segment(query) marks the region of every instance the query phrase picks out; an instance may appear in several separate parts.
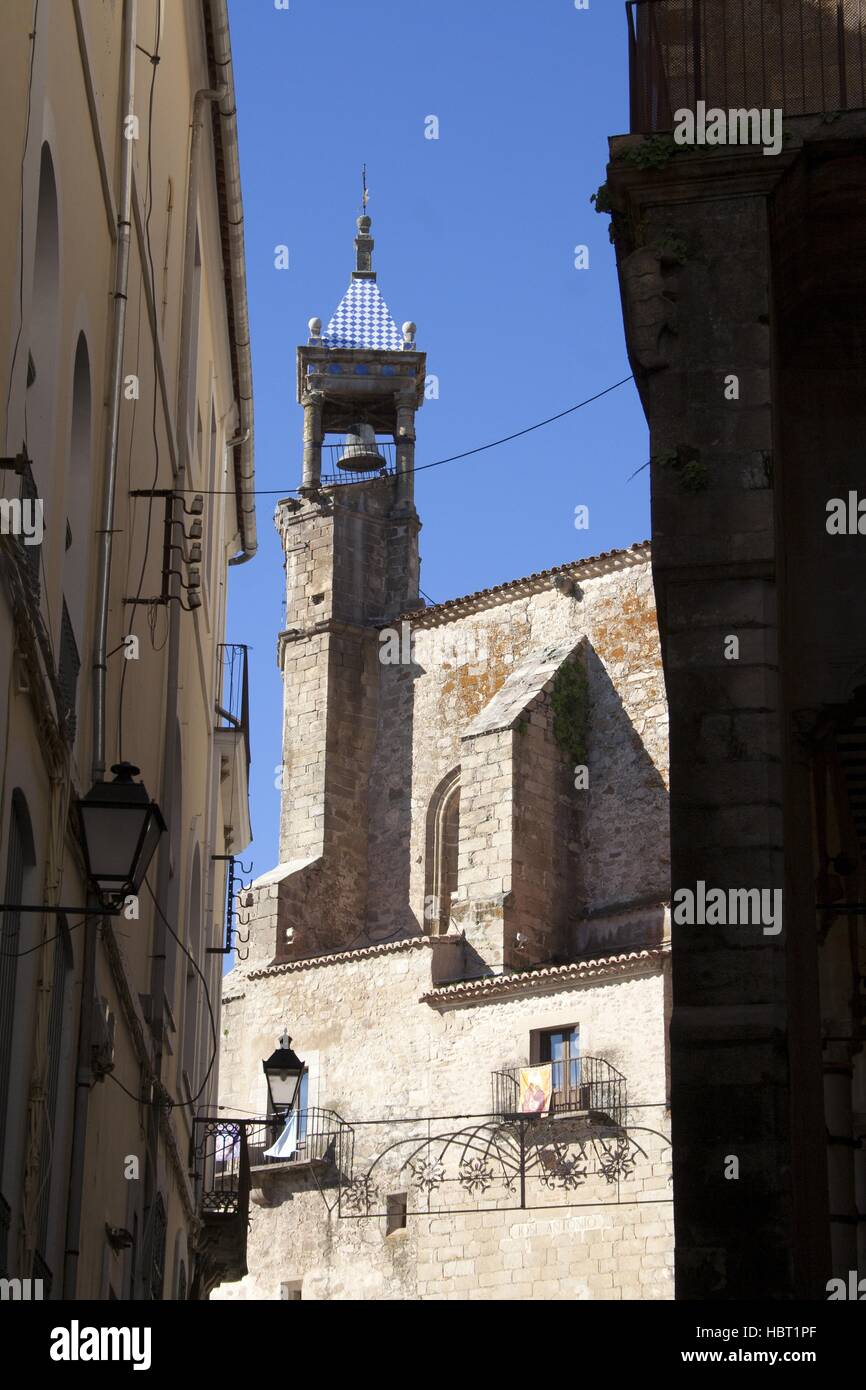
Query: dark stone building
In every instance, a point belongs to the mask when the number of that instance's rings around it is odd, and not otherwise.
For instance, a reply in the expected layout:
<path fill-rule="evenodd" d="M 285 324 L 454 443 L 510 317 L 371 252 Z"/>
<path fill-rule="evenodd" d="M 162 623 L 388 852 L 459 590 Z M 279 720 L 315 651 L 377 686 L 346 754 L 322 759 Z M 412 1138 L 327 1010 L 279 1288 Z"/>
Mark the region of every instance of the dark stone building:
<path fill-rule="evenodd" d="M 863 84 L 866 5 L 859 0 L 705 4 L 695 0 L 642 0 L 631 7 L 632 134 L 614 138 L 601 209 L 611 209 L 628 349 L 650 430 L 653 568 L 670 713 L 672 890 L 744 890 L 782 890 L 782 927 L 673 921 L 672 1096 L 678 1297 L 682 1299 L 825 1298 L 828 1278 L 866 1269 L 866 1070 L 864 1066 L 866 806 L 866 455 L 866 101 Z M 780 119 L 779 153 L 730 139 L 739 107 Z M 673 137 L 685 109 L 714 126 L 719 143 L 680 143 Z"/>

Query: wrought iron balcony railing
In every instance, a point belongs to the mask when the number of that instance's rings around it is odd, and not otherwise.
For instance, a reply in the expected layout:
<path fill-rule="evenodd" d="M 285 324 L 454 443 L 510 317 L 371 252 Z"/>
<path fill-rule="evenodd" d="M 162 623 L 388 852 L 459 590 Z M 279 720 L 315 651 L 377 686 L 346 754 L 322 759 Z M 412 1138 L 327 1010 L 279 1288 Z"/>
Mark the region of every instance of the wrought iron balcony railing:
<path fill-rule="evenodd" d="M 294 1149 L 281 1157 L 266 1157 L 266 1152 L 275 1145 L 286 1124 L 285 1117 L 227 1120 L 199 1118 L 194 1121 L 193 1160 L 199 1191 L 199 1203 L 201 1214 L 214 1213 L 234 1214 L 239 1211 L 244 1193 L 244 1177 L 272 1166 L 299 1166 L 317 1163 L 337 1164 L 341 1157 L 341 1146 L 350 1130 L 335 1112 L 318 1108 L 310 1108 L 297 1113 Z"/>
<path fill-rule="evenodd" d="M 781 109 L 786 116 L 864 108 L 866 96 L 866 0 L 626 0 L 629 29 L 631 131 L 638 134 L 672 130 L 677 110 L 695 110 L 698 100 L 718 109 Z"/>
<path fill-rule="evenodd" d="M 242 735 L 244 740 L 247 769 L 250 762 L 249 719 L 248 647 L 242 644 L 218 644 L 217 689 L 220 693 L 216 706 L 217 730 L 233 730 Z"/>
<path fill-rule="evenodd" d="M 331 1111 L 318 1108 L 309 1108 L 297 1113 L 294 1150 L 282 1156 L 266 1157 L 267 1151 L 275 1145 L 286 1124 L 286 1117 L 278 1116 L 252 1122 L 248 1127 L 247 1134 L 251 1171 L 258 1171 L 272 1165 L 337 1164 L 339 1156 L 341 1129 L 346 1129 L 339 1116 Z"/>
<path fill-rule="evenodd" d="M 247 1236 L 251 1182 L 245 1122 L 196 1117 L 193 1123 L 190 1156 L 198 1202 L 201 1230 L 194 1250 L 195 1262 L 189 1297 L 194 1300 L 205 1299 L 219 1282 L 240 1280 L 247 1272 Z"/>
<path fill-rule="evenodd" d="M 633 1183 L 636 1201 L 669 1201 L 670 1142 L 663 1103 L 626 1107 L 624 1078 L 601 1059 L 581 1058 L 581 1078 L 564 1111 L 545 1116 L 510 1110 L 519 1103 L 518 1067 L 494 1075 L 494 1096 L 501 1095 L 496 1112 L 368 1118 L 350 1125 L 333 1111 L 313 1110 L 299 1113 L 297 1157 L 264 1159 L 264 1152 L 280 1136 L 282 1120 L 197 1120 L 193 1144 L 204 1236 L 197 1246 L 192 1298 L 203 1297 L 216 1282 L 240 1279 L 246 1268 L 246 1227 L 251 1186 L 292 1181 L 292 1169 L 304 1174 L 318 1161 L 315 1182 L 327 1210 L 342 1219 L 389 1218 L 391 1194 L 403 1193 L 407 1217 L 489 1210 L 523 1210 L 581 1205 L 597 1207 L 592 1219 L 604 1224 L 601 1208 L 628 1198 Z M 243 1162 L 253 1158 L 244 1178 Z"/>
<path fill-rule="evenodd" d="M 627 1106 L 627 1091 L 626 1078 L 604 1059 L 583 1056 L 547 1064 L 551 1067 L 552 1094 L 549 1116 L 585 1116 L 595 1124 L 620 1126 L 624 1123 Z M 507 1118 L 525 1118 L 534 1112 L 521 1109 L 520 1090 L 520 1066 L 492 1072 L 493 1110 L 496 1115 Z"/>

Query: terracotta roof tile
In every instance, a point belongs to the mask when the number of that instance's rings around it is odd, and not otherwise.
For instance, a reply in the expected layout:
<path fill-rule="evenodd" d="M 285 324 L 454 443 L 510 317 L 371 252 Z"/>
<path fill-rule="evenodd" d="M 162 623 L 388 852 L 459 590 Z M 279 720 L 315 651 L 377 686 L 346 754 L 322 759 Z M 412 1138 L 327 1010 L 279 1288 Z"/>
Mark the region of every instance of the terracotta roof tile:
<path fill-rule="evenodd" d="M 617 549 L 578 559 L 538 572 L 484 589 L 450 599 L 423 609 L 407 610 L 399 616 L 410 618 L 416 623 L 428 617 L 450 616 L 453 611 L 469 606 L 476 607 L 486 606 L 485 601 L 494 603 L 499 595 L 504 596 L 521 587 L 538 591 L 546 586 L 546 582 L 557 575 L 575 573 L 597 566 L 609 567 L 610 562 L 621 561 L 630 556 L 633 561 L 649 560 L 650 542 L 646 540 L 624 548 Z"/>

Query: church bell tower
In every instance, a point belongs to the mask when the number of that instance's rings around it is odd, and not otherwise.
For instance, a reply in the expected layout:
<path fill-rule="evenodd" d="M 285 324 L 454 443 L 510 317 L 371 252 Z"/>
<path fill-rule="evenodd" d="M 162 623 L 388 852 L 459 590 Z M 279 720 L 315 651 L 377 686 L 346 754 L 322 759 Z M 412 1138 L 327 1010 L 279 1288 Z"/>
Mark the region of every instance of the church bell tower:
<path fill-rule="evenodd" d="M 298 495 L 278 503 L 275 519 L 286 557 L 286 627 L 278 639 L 278 660 L 284 684 L 283 755 L 281 782 L 278 960 L 348 948 L 364 930 L 367 885 L 367 780 L 375 745 L 380 681 L 378 632 L 401 614 L 419 606 L 419 522 L 414 503 L 415 414 L 423 400 L 427 357 L 415 347 L 415 323 L 407 322 L 398 330 L 381 295 L 372 263 L 371 219 L 358 217 L 354 268 L 348 289 L 323 333 L 320 318 L 310 319 L 308 341 L 297 353 L 297 394 L 304 411 L 303 463 Z"/>

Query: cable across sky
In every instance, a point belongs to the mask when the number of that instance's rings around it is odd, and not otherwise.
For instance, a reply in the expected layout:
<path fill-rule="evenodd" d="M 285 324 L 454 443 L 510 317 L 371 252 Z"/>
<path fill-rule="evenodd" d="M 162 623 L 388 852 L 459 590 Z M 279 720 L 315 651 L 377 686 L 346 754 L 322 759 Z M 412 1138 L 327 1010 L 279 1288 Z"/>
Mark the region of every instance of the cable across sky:
<path fill-rule="evenodd" d="M 449 463 L 473 456 L 500 446 L 543 428 L 562 419 L 613 392 L 634 379 L 630 373 L 628 376 L 576 404 L 538 422 L 513 433 L 490 442 L 443 458 L 426 464 L 418 465 L 409 470 L 413 474 L 442 466 Z M 188 493 L 198 495 L 235 495 L 232 489 L 213 489 L 189 488 L 175 490 L 179 493 Z M 300 492 L 299 488 L 255 489 L 254 495 L 270 496 L 286 496 Z"/>

